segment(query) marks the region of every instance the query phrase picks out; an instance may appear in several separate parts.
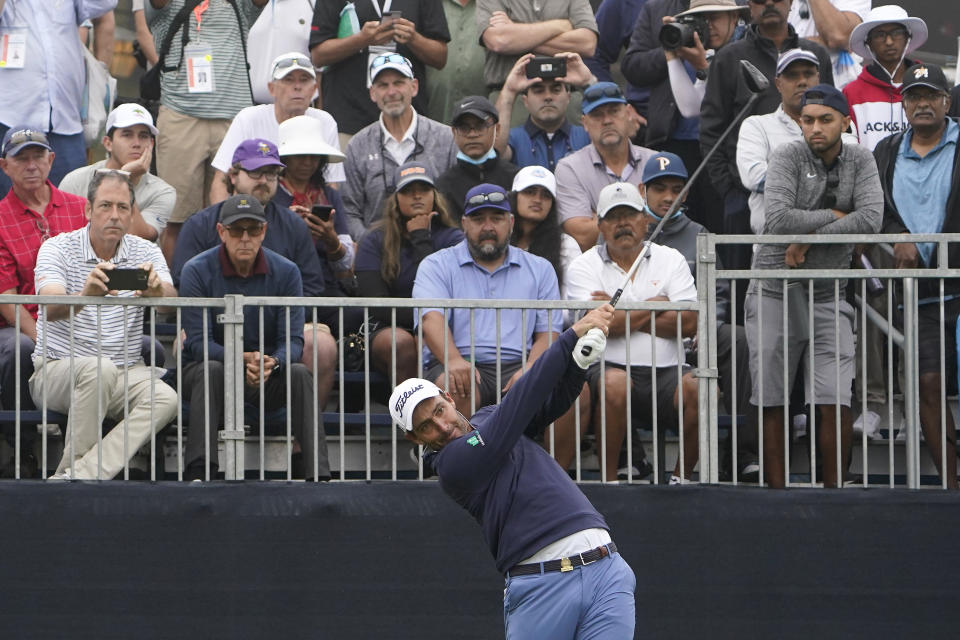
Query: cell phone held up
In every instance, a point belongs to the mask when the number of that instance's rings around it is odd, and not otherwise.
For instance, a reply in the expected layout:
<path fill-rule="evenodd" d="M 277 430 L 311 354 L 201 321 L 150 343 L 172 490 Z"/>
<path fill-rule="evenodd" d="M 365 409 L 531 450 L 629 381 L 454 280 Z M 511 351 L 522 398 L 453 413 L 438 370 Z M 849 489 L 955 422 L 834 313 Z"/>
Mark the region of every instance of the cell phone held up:
<path fill-rule="evenodd" d="M 107 284 L 108 290 L 124 291 L 125 290 L 141 291 L 148 289 L 148 280 L 149 272 L 141 268 L 116 268 L 111 270 L 107 271 Z"/>
<path fill-rule="evenodd" d="M 322 221 L 327 222 L 329 221 L 332 210 L 333 212 L 333 207 L 329 205 L 316 204 L 311 207 L 311 215 Z"/>
<path fill-rule="evenodd" d="M 562 57 L 536 56 L 529 61 L 525 68 L 526 76 L 528 79 L 539 78 L 545 81 L 566 76 L 567 72 L 566 67 L 566 59 Z"/>

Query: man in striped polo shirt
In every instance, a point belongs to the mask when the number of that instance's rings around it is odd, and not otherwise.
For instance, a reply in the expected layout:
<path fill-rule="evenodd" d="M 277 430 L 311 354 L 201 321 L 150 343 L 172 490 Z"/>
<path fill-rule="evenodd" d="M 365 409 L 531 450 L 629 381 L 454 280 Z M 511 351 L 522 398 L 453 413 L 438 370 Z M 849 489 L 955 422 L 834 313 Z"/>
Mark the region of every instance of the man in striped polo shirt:
<path fill-rule="evenodd" d="M 28 383 L 36 405 L 69 414 L 63 456 L 52 479 L 109 479 L 120 473 L 129 459 L 154 433 L 174 419 L 177 405 L 177 393 L 159 379 L 163 371 L 145 364 L 141 354 L 143 307 L 111 305 L 51 304 L 41 307 L 37 325 L 37 345 L 34 355 L 35 372 Z M 133 213 L 134 195 L 129 173 L 103 168 L 93 175 L 85 210 L 88 226 L 51 238 L 40 247 L 34 272 L 37 294 L 46 295 L 176 297 L 168 268 L 156 244 L 127 233 Z M 141 269 L 144 276 L 140 283 L 116 283 L 121 269 Z M 100 442 L 99 433 L 103 419 L 109 416 L 118 423 Z"/>

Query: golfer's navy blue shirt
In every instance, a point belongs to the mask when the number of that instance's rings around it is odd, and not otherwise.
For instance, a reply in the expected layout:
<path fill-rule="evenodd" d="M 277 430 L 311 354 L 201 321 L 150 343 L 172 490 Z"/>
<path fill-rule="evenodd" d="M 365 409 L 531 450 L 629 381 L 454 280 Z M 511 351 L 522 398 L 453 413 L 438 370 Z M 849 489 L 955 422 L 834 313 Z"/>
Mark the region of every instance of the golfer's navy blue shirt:
<path fill-rule="evenodd" d="M 442 489 L 469 512 L 481 525 L 484 537 L 501 573 L 550 544 L 573 533 L 590 528 L 608 528 L 606 522 L 567 474 L 546 451 L 529 437 L 537 434 L 568 410 L 581 391 L 586 373 L 573 362 L 572 351 L 577 341 L 575 331 L 568 329 L 509 390 L 500 404 L 481 408 L 470 420 L 475 430 L 448 443 L 438 452 L 427 452 L 425 459 L 438 474 Z"/>

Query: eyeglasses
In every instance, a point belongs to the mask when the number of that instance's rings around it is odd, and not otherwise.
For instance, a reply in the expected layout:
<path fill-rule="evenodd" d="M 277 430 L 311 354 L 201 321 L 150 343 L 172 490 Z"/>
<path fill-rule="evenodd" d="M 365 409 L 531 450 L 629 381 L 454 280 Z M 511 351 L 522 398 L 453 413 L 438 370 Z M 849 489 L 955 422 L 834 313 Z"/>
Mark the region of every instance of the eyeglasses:
<path fill-rule="evenodd" d="M 623 98 L 622 91 L 616 86 L 597 86 L 595 85 L 586 89 L 583 93 L 584 99 L 591 101 L 600 99 L 604 97 L 616 97 Z"/>
<path fill-rule="evenodd" d="M 5 156 L 7 150 L 11 147 L 20 145 L 28 142 L 39 143 L 49 147 L 49 142 L 45 134 L 41 132 L 28 129 L 24 129 L 14 133 L 3 147 L 2 151 L 0 151 L 0 156 Z"/>
<path fill-rule="evenodd" d="M 868 41 L 883 43 L 888 37 L 895 41 L 904 40 L 910 35 L 909 31 L 904 27 L 898 27 L 888 30 L 872 29 L 868 35 Z"/>
<path fill-rule="evenodd" d="M 394 53 L 389 54 L 385 54 L 378 56 L 370 63 L 369 70 L 371 71 L 389 63 L 400 64 L 405 65 L 412 68 L 412 63 L 405 56 Z"/>
<path fill-rule="evenodd" d="M 35 218 L 34 220 L 36 225 L 38 229 L 41 233 L 41 244 L 50 238 L 50 234 L 46 218 Z"/>
<path fill-rule="evenodd" d="M 259 237 L 265 232 L 265 225 L 261 224 L 249 225 L 251 226 L 230 225 L 225 227 L 225 228 L 233 238 L 242 238 L 245 232 L 247 234 L 252 238 Z"/>
<path fill-rule="evenodd" d="M 770 0 L 751 0 L 749 1 L 753 4 L 760 5 L 765 5 L 769 2 L 772 1 Z M 784 0 L 772 0 L 774 4 L 779 3 L 783 1 Z"/>
<path fill-rule="evenodd" d="M 315 71 L 312 62 L 304 56 L 297 56 L 295 57 L 287 58 L 279 61 L 274 66 L 273 73 L 275 74 L 278 69 L 286 69 L 292 67 L 300 68 L 311 71 Z"/>
<path fill-rule="evenodd" d="M 467 136 L 474 132 L 482 133 L 496 124 L 492 119 L 487 119 L 474 124 L 465 124 L 454 125 L 454 130 L 461 135 Z"/>
<path fill-rule="evenodd" d="M 480 205 L 486 203 L 497 204 L 503 202 L 507 199 L 506 195 L 500 192 L 494 192 L 487 194 L 477 194 L 471 197 L 467 201 L 467 205 Z"/>
<path fill-rule="evenodd" d="M 278 181 L 281 171 L 274 169 L 263 169 L 249 170 L 241 168 L 249 177 L 255 180 L 265 179 L 269 182 Z"/>

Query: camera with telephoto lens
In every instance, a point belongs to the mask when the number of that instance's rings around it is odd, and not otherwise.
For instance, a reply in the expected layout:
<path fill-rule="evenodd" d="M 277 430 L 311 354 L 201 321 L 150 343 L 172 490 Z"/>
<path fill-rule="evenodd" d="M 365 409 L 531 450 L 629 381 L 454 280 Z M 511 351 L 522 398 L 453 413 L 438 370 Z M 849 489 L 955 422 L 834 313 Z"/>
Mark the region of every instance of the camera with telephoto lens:
<path fill-rule="evenodd" d="M 694 33 L 698 33 L 702 44 L 705 48 L 709 48 L 708 41 L 709 37 L 708 30 L 708 23 L 705 17 L 695 14 L 677 17 L 675 22 L 664 24 L 659 33 L 659 40 L 664 49 L 673 50 L 683 47 L 695 47 Z"/>

